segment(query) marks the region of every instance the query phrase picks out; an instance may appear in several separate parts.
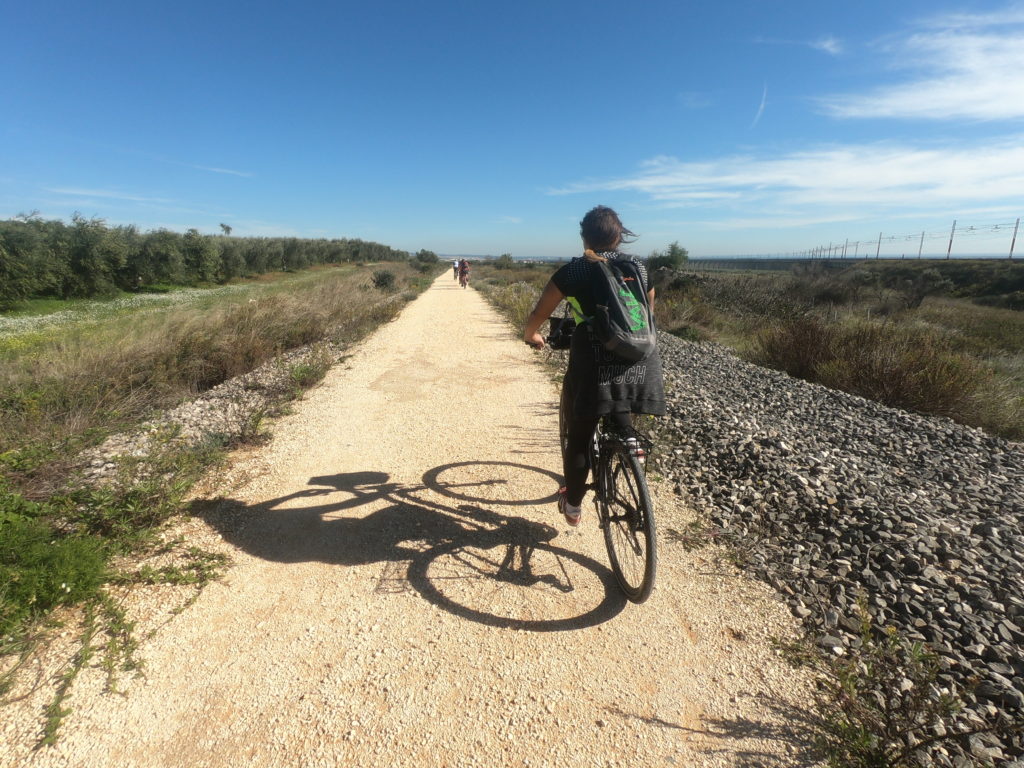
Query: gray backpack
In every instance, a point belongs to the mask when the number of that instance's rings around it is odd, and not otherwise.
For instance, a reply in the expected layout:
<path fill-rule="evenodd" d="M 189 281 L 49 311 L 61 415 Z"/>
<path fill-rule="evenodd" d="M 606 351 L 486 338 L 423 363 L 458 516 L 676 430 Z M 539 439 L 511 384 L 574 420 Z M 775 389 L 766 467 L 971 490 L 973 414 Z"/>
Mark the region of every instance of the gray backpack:
<path fill-rule="evenodd" d="M 605 348 L 623 360 L 632 363 L 642 360 L 652 353 L 656 347 L 656 331 L 646 289 L 636 264 L 625 259 L 596 263 L 600 268 L 593 286 L 596 310 L 591 320 L 592 332 Z"/>

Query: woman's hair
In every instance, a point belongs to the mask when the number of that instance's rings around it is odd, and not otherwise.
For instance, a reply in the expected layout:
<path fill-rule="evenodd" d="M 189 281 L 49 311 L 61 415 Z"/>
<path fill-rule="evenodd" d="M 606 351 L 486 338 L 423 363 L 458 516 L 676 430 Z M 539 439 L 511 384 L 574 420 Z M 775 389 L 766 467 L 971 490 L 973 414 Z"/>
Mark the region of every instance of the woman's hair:
<path fill-rule="evenodd" d="M 586 247 L 585 256 L 590 260 L 605 260 L 594 252 L 613 250 L 624 242 L 632 242 L 636 235 L 624 226 L 614 210 L 606 206 L 596 206 L 589 211 L 580 222 L 580 231 Z"/>

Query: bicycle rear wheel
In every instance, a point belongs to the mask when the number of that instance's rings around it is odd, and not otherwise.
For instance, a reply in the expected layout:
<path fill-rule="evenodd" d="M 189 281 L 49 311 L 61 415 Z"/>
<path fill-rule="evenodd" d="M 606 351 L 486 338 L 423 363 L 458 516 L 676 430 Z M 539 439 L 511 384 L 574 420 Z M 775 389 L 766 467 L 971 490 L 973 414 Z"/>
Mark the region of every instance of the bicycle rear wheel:
<path fill-rule="evenodd" d="M 605 541 L 615 577 L 629 600 L 635 603 L 643 603 L 650 595 L 654 586 L 657 555 L 653 508 L 643 469 L 634 455 L 623 444 L 615 443 L 602 448 L 603 493 L 598 494 Z"/>

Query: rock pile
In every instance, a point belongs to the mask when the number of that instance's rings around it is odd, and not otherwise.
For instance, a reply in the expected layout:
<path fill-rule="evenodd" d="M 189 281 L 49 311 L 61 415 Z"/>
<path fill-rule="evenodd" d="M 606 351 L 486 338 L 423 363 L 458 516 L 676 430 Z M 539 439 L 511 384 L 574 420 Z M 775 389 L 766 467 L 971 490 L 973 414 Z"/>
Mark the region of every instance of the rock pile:
<path fill-rule="evenodd" d="M 966 728 L 997 715 L 1024 721 L 1024 447 L 945 420 L 915 415 L 745 363 L 720 346 L 689 343 L 664 334 L 660 337 L 670 412 L 657 429 L 661 472 L 714 523 L 748 550 L 747 567 L 775 587 L 826 653 L 844 654 L 860 644 L 862 604 L 876 627 L 894 626 L 904 637 L 924 642 L 940 656 L 940 683 L 959 692 L 967 706 L 958 717 Z M 931 749 L 933 765 L 972 765 L 971 758 L 1024 766 L 1024 736 L 980 735 Z"/>

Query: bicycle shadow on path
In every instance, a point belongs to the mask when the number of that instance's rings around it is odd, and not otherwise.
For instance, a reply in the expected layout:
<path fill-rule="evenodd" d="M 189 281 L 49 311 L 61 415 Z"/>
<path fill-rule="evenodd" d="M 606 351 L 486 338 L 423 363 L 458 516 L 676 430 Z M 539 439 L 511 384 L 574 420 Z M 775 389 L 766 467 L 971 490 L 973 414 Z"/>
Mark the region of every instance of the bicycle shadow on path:
<path fill-rule="evenodd" d="M 393 483 L 387 473 L 376 471 L 353 472 L 309 478 L 308 488 L 254 505 L 234 499 L 201 500 L 193 503 L 192 513 L 208 522 L 230 543 L 258 558 L 277 563 L 317 562 L 348 567 L 382 565 L 374 592 L 385 593 L 413 591 L 451 614 L 489 626 L 542 632 L 580 629 L 606 622 L 622 611 L 626 602 L 609 568 L 589 556 L 551 544 L 558 531 L 549 525 L 494 510 L 503 507 L 551 505 L 555 496 L 532 499 L 505 499 L 508 473 L 555 475 L 539 468 L 500 460 L 452 463 L 430 469 L 418 484 Z"/>

